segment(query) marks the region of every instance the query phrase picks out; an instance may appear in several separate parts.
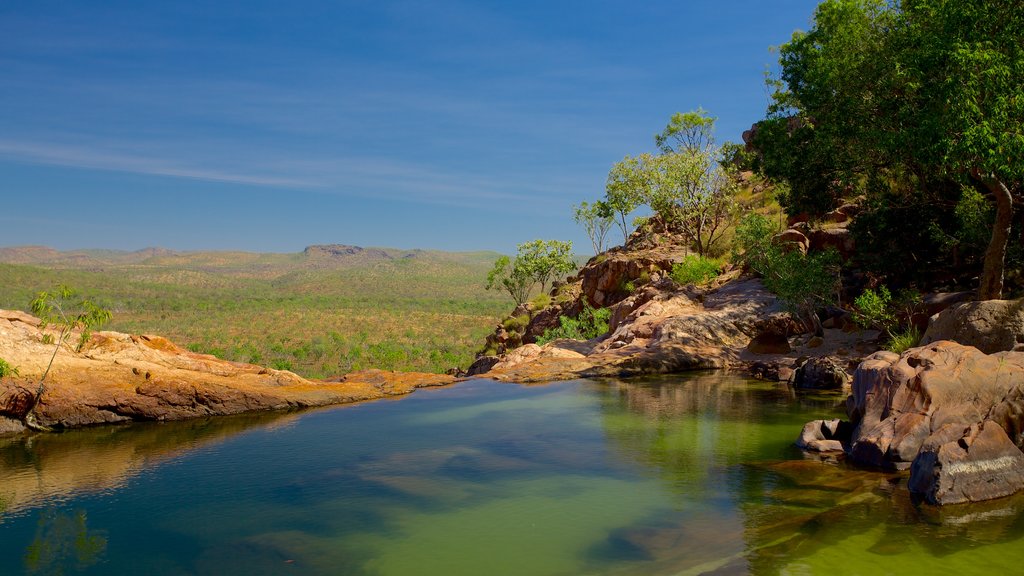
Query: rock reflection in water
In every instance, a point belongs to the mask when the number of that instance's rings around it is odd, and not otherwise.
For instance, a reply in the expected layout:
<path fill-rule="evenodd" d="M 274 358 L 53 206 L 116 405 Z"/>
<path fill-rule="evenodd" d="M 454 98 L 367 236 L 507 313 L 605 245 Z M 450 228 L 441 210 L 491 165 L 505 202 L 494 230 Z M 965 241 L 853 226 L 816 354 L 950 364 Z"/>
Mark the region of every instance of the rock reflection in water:
<path fill-rule="evenodd" d="M 860 470 L 841 462 L 802 459 L 790 445 L 800 427 L 799 414 L 816 402 L 822 411 L 837 410 L 838 396 L 797 397 L 783 387 L 717 374 L 684 381 L 610 382 L 604 390 L 604 422 L 606 433 L 619 455 L 647 465 L 691 507 L 656 515 L 612 532 L 605 544 L 594 551 L 595 561 L 603 554 L 631 555 L 644 564 L 636 573 L 719 574 L 817 573 L 825 568 L 840 573 L 901 572 L 904 567 L 962 563 L 967 571 L 976 560 L 969 551 L 989 545 L 1014 547 L 1024 534 L 1024 495 L 981 504 L 940 508 L 913 505 L 906 489 L 906 474 Z M 1017 560 L 997 560 L 1008 566 L 1019 565 L 1024 555 Z M 756 461 L 775 452 L 779 460 Z"/>
<path fill-rule="evenodd" d="M 111 490 L 122 486 L 129 478 L 150 467 L 202 446 L 218 442 L 252 428 L 286 424 L 296 418 L 297 414 L 277 413 L 264 413 L 237 416 L 208 418 L 166 423 L 145 423 L 99 427 L 56 433 L 0 437 L 0 524 L 4 516 L 44 502 L 49 503 L 83 494 Z"/>

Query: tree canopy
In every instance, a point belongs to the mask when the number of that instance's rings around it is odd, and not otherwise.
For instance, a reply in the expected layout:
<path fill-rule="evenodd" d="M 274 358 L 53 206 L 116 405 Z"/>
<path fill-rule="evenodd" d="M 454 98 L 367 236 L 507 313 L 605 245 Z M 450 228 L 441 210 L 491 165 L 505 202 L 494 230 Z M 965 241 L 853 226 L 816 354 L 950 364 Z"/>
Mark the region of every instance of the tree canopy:
<path fill-rule="evenodd" d="M 487 278 L 486 289 L 502 289 L 508 292 L 518 306 L 525 302 L 536 285 L 540 284 L 541 293 L 545 291 L 548 282 L 556 277 L 575 270 L 576 265 L 572 257 L 572 241 L 543 240 L 539 239 L 517 245 L 517 256 L 513 260 L 506 256 L 499 257 Z"/>
<path fill-rule="evenodd" d="M 980 297 L 995 298 L 1001 294 L 1014 199 L 1020 195 L 1024 173 L 1024 12 L 1017 3 L 980 0 L 826 0 L 817 8 L 810 31 L 797 33 L 779 49 L 780 70 L 768 116 L 757 128 L 754 138 L 765 174 L 788 182 L 791 191 L 782 199 L 788 212 L 821 216 L 848 198 L 864 194 L 868 215 L 860 232 L 868 243 L 885 241 L 868 237 L 883 224 L 900 224 L 887 233 L 894 249 L 919 251 L 910 258 L 923 261 L 942 256 L 937 236 L 958 237 L 956 211 L 977 190 L 994 206 L 988 243 L 981 264 Z M 912 231 L 905 228 L 909 221 L 918 222 Z"/>

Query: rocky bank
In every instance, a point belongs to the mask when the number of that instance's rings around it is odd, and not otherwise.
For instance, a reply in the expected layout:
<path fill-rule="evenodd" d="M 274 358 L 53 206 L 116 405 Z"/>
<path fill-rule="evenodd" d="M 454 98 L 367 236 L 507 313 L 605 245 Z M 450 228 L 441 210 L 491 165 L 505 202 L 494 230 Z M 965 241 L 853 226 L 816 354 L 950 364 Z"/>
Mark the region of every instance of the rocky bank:
<path fill-rule="evenodd" d="M 1021 302 L 994 301 L 961 303 L 933 317 L 923 340 L 926 344 L 899 355 L 889 352 L 877 352 L 858 365 L 846 403 L 847 420 L 816 421 L 806 424 L 797 443 L 808 450 L 845 453 L 852 462 L 867 467 L 910 471 L 909 488 L 916 498 L 934 504 L 952 504 L 996 499 L 1024 490 L 1024 351 L 1020 351 L 1021 322 L 1013 322 L 1019 315 Z M 958 337 L 963 343 L 953 342 L 950 337 Z"/>
<path fill-rule="evenodd" d="M 293 373 L 247 364 L 224 361 L 212 356 L 190 352 L 161 337 L 97 331 L 78 353 L 69 346 L 62 346 L 45 381 L 45 390 L 33 413 L 40 426 L 59 429 L 109 423 L 174 420 L 206 416 L 340 404 L 405 394 L 419 387 L 449 384 L 457 379 L 448 375 L 365 371 L 323 381 L 308 380 Z M 55 341 L 58 335 L 52 328 L 41 329 L 39 319 L 21 312 L 0 310 L 0 357 L 19 370 L 19 376 L 0 379 L 0 433 L 23 432 L 25 416 L 31 406 L 37 384 L 50 359 L 56 345 L 43 343 L 46 333 Z"/>

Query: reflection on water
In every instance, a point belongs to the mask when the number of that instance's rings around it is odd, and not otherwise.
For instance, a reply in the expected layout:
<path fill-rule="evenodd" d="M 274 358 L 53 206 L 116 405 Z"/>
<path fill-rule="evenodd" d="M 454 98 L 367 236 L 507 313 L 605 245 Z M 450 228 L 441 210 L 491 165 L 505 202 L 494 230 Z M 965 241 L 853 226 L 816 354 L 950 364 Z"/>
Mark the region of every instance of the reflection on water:
<path fill-rule="evenodd" d="M 718 373 L 637 381 L 582 381 L 530 387 L 476 381 L 445 389 L 421 391 L 406 399 L 295 415 L 213 420 L 180 425 L 98 429 L 10 442 L 0 448 L 5 490 L 17 512 L 0 517 L 0 555 L 24 558 L 27 572 L 107 574 L 278 574 L 285 570 L 311 574 L 817 574 L 852 574 L 990 570 L 1011 573 L 1024 563 L 1024 498 L 978 506 L 937 510 L 911 506 L 903 475 L 860 472 L 840 464 L 804 459 L 791 443 L 805 420 L 835 411 L 837 396 L 797 397 L 783 387 Z"/>
<path fill-rule="evenodd" d="M 148 423 L 90 428 L 61 433 L 0 437 L 0 517 L 40 503 L 51 503 L 69 496 L 115 489 L 123 485 L 128 478 L 159 463 L 207 444 L 219 441 L 256 426 L 283 425 L 295 419 L 297 414 L 265 413 L 261 414 L 191 420 L 182 422 Z"/>
<path fill-rule="evenodd" d="M 87 526 L 86 512 L 62 513 L 49 510 L 40 514 L 35 537 L 25 552 L 24 561 L 27 573 L 33 575 L 59 575 L 72 570 L 81 571 L 97 563 L 107 547 L 107 541 L 102 531 L 90 530 Z"/>

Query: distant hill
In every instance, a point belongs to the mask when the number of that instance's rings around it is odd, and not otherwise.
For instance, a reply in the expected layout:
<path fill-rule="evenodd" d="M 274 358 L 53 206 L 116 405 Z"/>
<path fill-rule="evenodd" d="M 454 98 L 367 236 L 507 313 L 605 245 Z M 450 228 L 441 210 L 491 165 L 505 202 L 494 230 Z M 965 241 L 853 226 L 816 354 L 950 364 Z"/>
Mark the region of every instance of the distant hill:
<path fill-rule="evenodd" d="M 487 251 L 465 252 L 450 252 L 414 249 L 409 250 L 336 244 L 307 246 L 301 253 L 262 253 L 238 251 L 177 251 L 154 247 L 133 251 L 86 249 L 62 251 L 43 246 L 0 247 L 0 263 L 100 271 L 112 268 L 128 267 L 177 268 L 234 275 L 273 277 L 304 270 L 340 270 L 363 267 L 377 263 L 415 260 L 423 264 L 465 265 L 472 267 L 492 264 L 499 254 Z"/>

